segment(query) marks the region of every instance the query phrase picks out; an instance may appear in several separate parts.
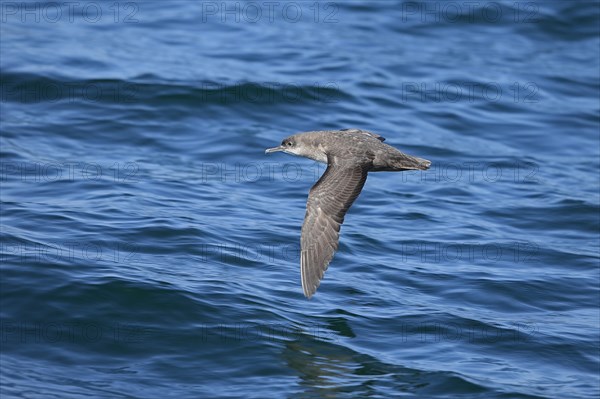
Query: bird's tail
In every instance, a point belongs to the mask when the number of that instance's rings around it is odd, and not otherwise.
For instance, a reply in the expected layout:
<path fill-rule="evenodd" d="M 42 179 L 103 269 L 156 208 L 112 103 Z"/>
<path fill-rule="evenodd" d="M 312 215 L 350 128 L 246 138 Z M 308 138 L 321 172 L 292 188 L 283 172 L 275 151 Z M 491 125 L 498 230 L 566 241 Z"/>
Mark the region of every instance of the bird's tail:
<path fill-rule="evenodd" d="M 398 151 L 391 156 L 386 157 L 380 162 L 374 163 L 372 171 L 395 171 L 418 170 L 426 170 L 431 166 L 431 161 L 421 158 L 408 155 Z"/>
<path fill-rule="evenodd" d="M 398 170 L 426 170 L 430 168 L 431 162 L 429 160 L 404 154 L 404 156 L 399 159 L 397 163 Z"/>

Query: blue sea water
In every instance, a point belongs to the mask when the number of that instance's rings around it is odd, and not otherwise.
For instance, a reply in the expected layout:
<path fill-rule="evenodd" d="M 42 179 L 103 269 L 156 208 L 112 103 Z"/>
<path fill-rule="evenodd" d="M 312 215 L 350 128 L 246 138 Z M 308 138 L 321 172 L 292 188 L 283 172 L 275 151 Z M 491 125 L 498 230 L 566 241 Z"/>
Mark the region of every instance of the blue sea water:
<path fill-rule="evenodd" d="M 143 1 L 0 2 L 0 181 L 1 185 L 0 392 L 1 398 L 392 398 L 597 398 L 600 394 L 599 183 L 600 155 L 600 9 L 598 1 L 370 1 L 324 2 Z M 295 132 L 352 127 L 367 129 L 387 137 L 386 143 L 433 162 L 428 172 L 372 173 L 342 227 L 340 247 L 316 295 L 309 301 L 302 294 L 299 269 L 299 237 L 308 190 L 325 168 L 311 161 L 263 151 Z"/>

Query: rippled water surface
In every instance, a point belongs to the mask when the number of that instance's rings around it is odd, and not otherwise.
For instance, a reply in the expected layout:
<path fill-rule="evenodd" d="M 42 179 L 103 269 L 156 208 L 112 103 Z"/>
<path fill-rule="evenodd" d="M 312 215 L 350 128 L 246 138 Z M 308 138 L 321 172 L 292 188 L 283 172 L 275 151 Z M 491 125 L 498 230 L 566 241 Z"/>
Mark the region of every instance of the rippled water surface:
<path fill-rule="evenodd" d="M 2 1 L 0 30 L 1 70 L 1 394 L 3 398 L 202 398 L 416 397 L 425 398 L 595 398 L 599 397 L 599 248 L 600 8 L 596 1 L 458 2 L 206 2 L 178 1 L 54 3 Z M 339 249 L 316 295 L 309 302 L 301 293 L 298 248 L 307 192 L 325 168 L 309 160 L 263 152 L 294 132 L 351 127 L 367 129 L 383 135 L 391 145 L 434 162 L 429 172 L 373 173 L 345 220 Z"/>

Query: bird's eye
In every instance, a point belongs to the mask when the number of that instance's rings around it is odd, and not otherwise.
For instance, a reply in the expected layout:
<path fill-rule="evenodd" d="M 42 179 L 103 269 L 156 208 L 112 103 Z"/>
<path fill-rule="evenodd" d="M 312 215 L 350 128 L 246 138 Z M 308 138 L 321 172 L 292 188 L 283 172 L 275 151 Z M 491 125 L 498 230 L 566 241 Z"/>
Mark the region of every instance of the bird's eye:
<path fill-rule="evenodd" d="M 290 141 L 289 141 L 285 144 L 289 147 L 291 147 L 292 146 L 292 142 Z"/>

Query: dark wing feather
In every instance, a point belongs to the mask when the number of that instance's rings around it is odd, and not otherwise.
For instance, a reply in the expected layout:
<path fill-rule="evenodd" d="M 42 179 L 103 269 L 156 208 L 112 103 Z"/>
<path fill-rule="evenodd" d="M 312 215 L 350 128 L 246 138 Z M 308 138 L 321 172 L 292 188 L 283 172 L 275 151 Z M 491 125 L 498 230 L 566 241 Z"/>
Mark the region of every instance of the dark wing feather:
<path fill-rule="evenodd" d="M 316 184 L 311 188 L 307 204 L 307 209 L 301 233 L 301 269 L 302 285 L 305 296 L 309 298 L 314 294 L 335 252 L 338 248 L 340 226 L 343 222 L 346 213 L 361 191 L 367 178 L 368 165 L 357 165 L 329 164 L 327 169 Z"/>

